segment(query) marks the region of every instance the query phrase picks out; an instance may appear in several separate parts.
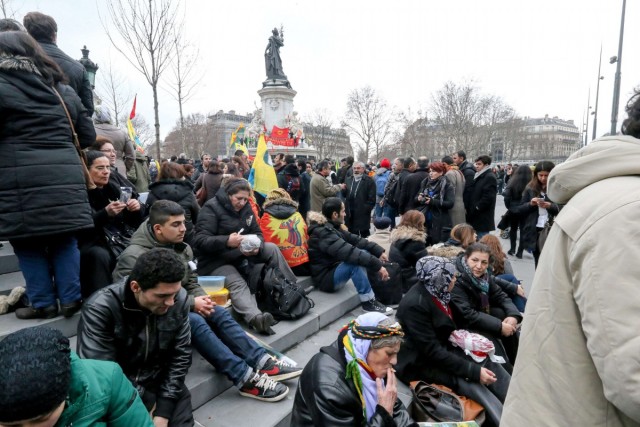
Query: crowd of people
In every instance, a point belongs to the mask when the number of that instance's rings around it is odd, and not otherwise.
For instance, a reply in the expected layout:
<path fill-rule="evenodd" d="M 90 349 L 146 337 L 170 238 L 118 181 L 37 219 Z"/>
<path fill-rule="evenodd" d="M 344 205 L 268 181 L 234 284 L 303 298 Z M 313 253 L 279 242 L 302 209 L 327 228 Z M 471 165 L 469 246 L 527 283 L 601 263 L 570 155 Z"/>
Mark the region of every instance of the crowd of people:
<path fill-rule="evenodd" d="M 541 161 L 533 165 L 493 165 L 490 155 L 478 155 L 472 164 L 463 150 L 437 159 L 404 157 L 365 163 L 346 156 L 337 166 L 332 160 L 296 159 L 292 154 L 276 153 L 273 164 L 278 186 L 263 194 L 255 193 L 249 181 L 252 160 L 240 149 L 229 159 L 203 153 L 196 162 L 181 154 L 158 163 L 142 155 L 125 132 L 113 125 L 107 108 L 94 105 L 83 67 L 56 47 L 57 26 L 53 17 L 31 11 L 22 23 L 0 19 L 0 168 L 6 172 L 0 186 L 0 239 L 11 242 L 25 280 L 28 304 L 14 311 L 19 319 L 43 319 L 80 314 L 76 353 L 59 331 L 38 327 L 15 332 L 0 343 L 0 365 L 11 366 L 11 374 L 0 376 L 0 425 L 20 425 L 31 422 L 81 424 L 89 418 L 115 425 L 191 426 L 194 422 L 186 376 L 191 364 L 191 346 L 232 382 L 242 396 L 273 403 L 285 398 L 290 389 L 281 382 L 299 377 L 292 418 L 292 426 L 343 425 L 416 426 L 397 394 L 397 382 L 424 381 L 443 385 L 483 405 L 487 426 L 499 426 L 506 400 L 510 425 L 524 425 L 540 403 L 525 411 L 515 408 L 530 380 L 543 389 L 559 384 L 532 359 L 554 325 L 558 298 L 575 308 L 560 316 L 587 353 L 626 352 L 615 347 L 584 342 L 601 333 L 592 321 L 581 321 L 582 311 L 598 305 L 599 296 L 583 296 L 585 289 L 559 294 L 551 288 L 561 275 L 573 284 L 572 270 L 615 257 L 617 250 L 592 260 L 585 222 L 595 229 L 606 205 L 578 195 L 580 206 L 560 216 L 561 209 L 582 187 L 565 183 L 568 166 Z M 277 320 L 261 303 L 259 265 L 279 272 L 285 277 L 310 276 L 318 291 L 332 293 L 353 284 L 365 313 L 345 326 L 334 343 L 316 354 L 303 369 L 274 356 L 252 339 L 224 307 L 217 305 L 198 282 L 199 276 L 222 276 L 233 308 L 245 327 L 270 335 Z M 522 322 L 528 301 L 508 257 L 522 258 L 524 250 L 532 253 L 536 265 L 552 258 L 542 247 L 549 244 L 573 246 L 535 280 L 544 290 L 534 308 L 538 322 Z M 616 419 L 639 418 L 631 399 L 618 395 L 601 370 L 622 368 L 569 353 L 577 366 L 594 364 L 588 378 L 601 381 L 604 389 L 588 393 L 595 414 Z M 496 199 L 501 193 L 507 210 L 501 226 L 509 229 L 510 249 L 506 254 L 495 232 Z M 637 147 L 638 95 L 630 104 L 621 139 Z M 397 313 L 375 293 L 380 285 L 399 290 Z M 562 343 L 554 338 L 543 345 L 556 355 L 562 353 Z M 531 329 L 522 354 L 519 350 L 522 324 Z M 548 229 L 559 220 L 562 231 L 546 242 Z M 590 388 L 577 371 L 572 375 L 581 390 Z M 550 397 L 544 401 L 561 415 L 561 404 Z M 578 278 L 585 288 L 596 267 Z M 617 297 L 610 297 L 612 310 L 626 305 Z M 507 399 L 509 387 L 518 383 L 518 396 Z M 592 150 L 607 145 L 620 146 L 615 137 Z M 602 408 L 612 403 L 616 408 L 611 416 Z M 602 173 L 602 180 L 614 175 L 608 170 Z M 617 191 L 613 183 L 601 191 Z"/>

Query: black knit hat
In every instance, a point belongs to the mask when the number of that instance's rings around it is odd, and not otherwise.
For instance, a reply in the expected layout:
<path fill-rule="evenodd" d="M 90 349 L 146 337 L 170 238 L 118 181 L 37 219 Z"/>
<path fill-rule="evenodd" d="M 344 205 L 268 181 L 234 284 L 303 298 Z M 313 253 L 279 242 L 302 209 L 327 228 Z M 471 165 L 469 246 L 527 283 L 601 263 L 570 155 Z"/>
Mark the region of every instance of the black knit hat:
<path fill-rule="evenodd" d="M 70 344 L 68 339 L 58 330 L 42 327 L 34 327 L 20 330 L 7 336 L 4 340 L 0 341 L 0 366 L 2 370 L 0 377 L 0 423 L 7 423 L 32 419 L 50 413 L 66 399 L 70 385 L 71 375 Z"/>

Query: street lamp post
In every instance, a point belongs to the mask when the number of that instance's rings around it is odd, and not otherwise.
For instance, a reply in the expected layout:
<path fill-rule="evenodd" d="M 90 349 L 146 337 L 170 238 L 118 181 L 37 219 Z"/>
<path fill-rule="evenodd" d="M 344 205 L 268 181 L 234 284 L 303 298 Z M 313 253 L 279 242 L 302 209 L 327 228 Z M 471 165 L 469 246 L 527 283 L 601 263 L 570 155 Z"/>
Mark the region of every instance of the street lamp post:
<path fill-rule="evenodd" d="M 611 122 L 611 136 L 616 134 L 619 100 L 620 95 L 621 73 L 622 48 L 623 44 L 624 26 L 625 16 L 626 0 L 623 0 L 622 9 L 620 30 L 618 51 L 617 62 L 614 86 L 613 100 Z M 613 63 L 613 59 L 609 62 Z"/>
<path fill-rule="evenodd" d="M 588 96 L 587 108 L 586 121 L 586 126 L 584 138 L 584 146 L 586 147 L 588 142 L 589 126 L 589 119 L 591 106 L 589 105 L 590 103 L 590 89 L 589 87 Z"/>
<path fill-rule="evenodd" d="M 593 131 L 592 140 L 596 139 L 597 123 L 598 108 L 599 90 L 600 80 L 604 79 L 604 76 L 601 75 L 601 68 L 602 50 L 602 46 L 601 44 L 600 55 L 598 73 L 597 88 L 596 93 L 595 108 L 593 112 L 591 113 L 594 115 L 593 126 Z"/>
<path fill-rule="evenodd" d="M 94 63 L 89 57 L 89 51 L 85 45 L 81 51 L 83 56 L 79 61 L 84 67 L 87 73 L 89 81 L 91 85 L 92 89 L 95 89 L 95 81 L 96 73 L 99 68 L 98 64 Z"/>

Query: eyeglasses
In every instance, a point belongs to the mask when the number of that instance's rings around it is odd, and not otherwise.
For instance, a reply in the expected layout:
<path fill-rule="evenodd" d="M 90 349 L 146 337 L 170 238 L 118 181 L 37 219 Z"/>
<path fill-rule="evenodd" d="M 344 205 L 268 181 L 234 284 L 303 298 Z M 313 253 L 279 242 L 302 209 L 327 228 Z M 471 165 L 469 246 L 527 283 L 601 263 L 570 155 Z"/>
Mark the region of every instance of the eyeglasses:
<path fill-rule="evenodd" d="M 104 153 L 116 153 L 116 150 L 114 149 L 101 149 L 100 151 Z"/>

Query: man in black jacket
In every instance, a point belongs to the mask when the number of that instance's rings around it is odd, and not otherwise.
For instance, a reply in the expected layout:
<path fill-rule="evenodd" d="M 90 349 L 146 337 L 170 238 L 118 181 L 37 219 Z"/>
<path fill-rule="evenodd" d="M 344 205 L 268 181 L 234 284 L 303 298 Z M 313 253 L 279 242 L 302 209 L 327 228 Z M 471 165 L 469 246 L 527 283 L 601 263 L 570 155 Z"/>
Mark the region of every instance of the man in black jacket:
<path fill-rule="evenodd" d="M 404 206 L 405 201 L 403 198 L 403 187 L 405 186 L 407 178 L 416 170 L 416 162 L 412 157 L 408 157 L 404 159 L 402 171 L 398 174 L 398 181 L 394 195 L 394 200 L 398 207 L 398 213 L 401 215 L 405 213 L 406 209 L 406 203 Z"/>
<path fill-rule="evenodd" d="M 371 213 L 375 205 L 376 199 L 376 185 L 372 178 L 365 174 L 365 167 L 363 162 L 355 162 L 353 165 L 353 175 L 347 178 L 346 183 L 346 189 L 342 191 L 346 199 L 346 212 L 347 210 L 346 225 L 350 232 L 364 238 L 370 236 L 371 220 Z"/>
<path fill-rule="evenodd" d="M 465 184 L 463 196 L 463 199 L 467 216 L 471 210 L 470 203 L 471 205 L 470 199 L 471 191 L 473 184 L 473 182 L 476 171 L 473 165 L 469 163 L 466 159 L 466 153 L 461 150 L 452 155 L 454 163 L 463 174 L 465 179 Z"/>
<path fill-rule="evenodd" d="M 38 12 L 28 12 L 23 19 L 23 23 L 27 31 L 40 45 L 50 58 L 56 62 L 60 67 L 69 80 L 68 84 L 73 88 L 80 98 L 82 103 L 87 110 L 90 116 L 93 115 L 94 108 L 92 87 L 85 69 L 83 65 L 69 56 L 57 47 L 57 23 L 52 17 Z"/>
<path fill-rule="evenodd" d="M 331 197 L 324 201 L 322 208 L 322 214 L 312 211 L 308 213 L 309 254 L 312 279 L 316 287 L 325 292 L 334 292 L 340 289 L 351 279 L 358 292 L 364 310 L 379 312 L 385 314 L 390 314 L 394 311 L 377 301 L 367 276 L 367 270 L 378 273 L 383 281 L 389 279 L 389 274 L 382 263 L 389 261 L 382 247 L 356 235 L 343 228 L 346 213 L 344 204 L 339 198 Z"/>
<path fill-rule="evenodd" d="M 422 181 L 429 177 L 429 159 L 424 156 L 418 157 L 417 168 L 407 176 L 401 188 L 400 205 L 401 212 L 403 213 L 409 210 L 416 209 L 420 206 L 416 199 L 420 189 Z"/>
<path fill-rule="evenodd" d="M 479 239 L 495 229 L 495 208 L 497 192 L 497 179 L 490 166 L 492 159 L 488 156 L 484 155 L 478 157 L 475 162 L 476 173 L 473 180 L 469 198 L 469 205 L 467 211 L 467 222 L 474 227 Z"/>
<path fill-rule="evenodd" d="M 189 313 L 190 306 L 186 291 L 181 287 L 181 281 L 185 273 L 184 264 L 173 250 L 156 248 L 140 256 L 126 282 L 114 284 L 94 293 L 84 305 L 78 328 L 77 352 L 81 358 L 114 361 L 118 363 L 137 389 L 148 411 L 154 408 L 153 419 L 155 426 L 193 426 L 193 421 L 190 394 L 184 383 L 187 372 L 191 364 Z"/>

